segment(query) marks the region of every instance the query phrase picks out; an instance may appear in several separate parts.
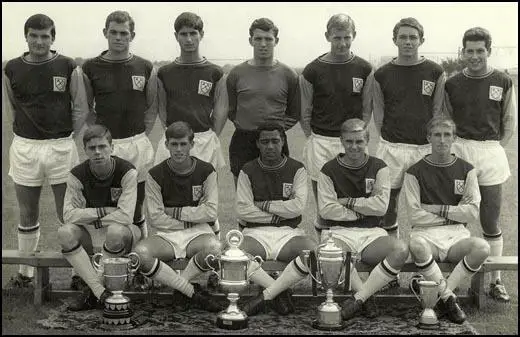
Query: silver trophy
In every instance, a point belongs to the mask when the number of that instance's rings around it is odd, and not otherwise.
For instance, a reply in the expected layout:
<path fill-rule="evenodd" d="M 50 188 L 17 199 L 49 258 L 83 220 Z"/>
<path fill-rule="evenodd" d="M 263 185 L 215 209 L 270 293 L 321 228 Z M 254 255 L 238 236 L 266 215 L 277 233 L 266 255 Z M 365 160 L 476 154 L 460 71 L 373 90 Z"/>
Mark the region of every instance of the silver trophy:
<path fill-rule="evenodd" d="M 332 231 L 329 230 L 329 237 L 326 243 L 319 245 L 316 253 L 317 269 L 317 273 L 316 277 L 310 272 L 311 277 L 326 290 L 326 300 L 318 307 L 316 319 L 312 321 L 312 326 L 317 329 L 330 331 L 343 329 L 345 327 L 341 315 L 341 306 L 333 300 L 333 289 L 345 282 L 345 271 L 346 261 L 350 262 L 350 252 L 345 252 L 340 248 L 336 246 L 332 237 Z M 309 267 L 310 254 L 309 250 L 303 250 L 304 263 Z"/>
<path fill-rule="evenodd" d="M 256 256 L 252 259 L 239 248 L 243 240 L 243 236 L 241 232 L 237 230 L 230 230 L 225 237 L 229 247 L 224 253 L 217 257 L 210 253 L 206 258 L 206 262 L 211 268 L 213 273 L 217 275 L 219 279 L 219 285 L 224 292 L 228 293 L 227 298 L 231 304 L 217 315 L 216 324 L 219 328 L 231 330 L 237 330 L 247 328 L 248 324 L 248 318 L 246 313 L 238 308 L 237 303 L 239 297 L 239 293 L 246 288 L 249 283 L 249 279 L 253 273 L 260 269 L 263 260 L 260 256 Z M 248 276 L 247 272 L 250 263 L 255 260 L 260 263 L 259 267 Z M 212 266 L 211 261 L 218 261 L 219 268 L 218 273 Z"/>
<path fill-rule="evenodd" d="M 417 293 L 413 286 L 411 288 L 412 291 L 421 304 L 424 309 L 419 318 L 418 328 L 425 329 L 437 329 L 441 326 L 434 310 L 433 309 L 440 298 L 439 293 L 444 291 L 447 286 L 447 282 L 445 279 L 441 279 L 439 284 L 438 282 L 425 280 L 422 275 L 417 277 L 416 281 L 419 287 L 420 296 Z"/>
<path fill-rule="evenodd" d="M 139 260 L 137 254 L 133 253 L 128 254 L 128 257 L 103 258 L 103 253 L 97 253 L 92 258 L 92 262 L 95 269 L 98 273 L 102 274 L 105 288 L 113 294 L 105 300 L 103 314 L 103 323 L 109 325 L 113 326 L 129 324 L 133 313 L 130 304 L 130 299 L 126 296 L 122 294 L 127 285 L 129 276 L 135 272 L 139 266 Z"/>

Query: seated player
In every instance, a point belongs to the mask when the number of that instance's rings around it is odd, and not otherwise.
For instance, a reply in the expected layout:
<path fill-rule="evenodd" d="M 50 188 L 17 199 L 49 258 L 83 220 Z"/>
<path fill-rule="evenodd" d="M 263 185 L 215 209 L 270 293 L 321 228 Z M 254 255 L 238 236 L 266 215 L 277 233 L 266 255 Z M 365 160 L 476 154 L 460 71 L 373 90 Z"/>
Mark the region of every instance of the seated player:
<path fill-rule="evenodd" d="M 461 324 L 465 321 L 466 315 L 457 303 L 457 298 L 453 291 L 464 279 L 468 279 L 478 271 L 490 252 L 490 246 L 484 239 L 470 236 L 470 232 L 466 227 L 466 223 L 478 223 L 480 196 L 476 170 L 472 165 L 450 153 L 456 137 L 456 127 L 453 121 L 445 117 L 434 117 L 427 125 L 427 137 L 433 151 L 407 170 L 404 179 L 403 191 L 409 219 L 412 229 L 409 243 L 411 255 L 424 278 L 439 283 L 443 275 L 436 262 L 447 262 L 458 263 L 447 279 L 447 289 L 441 293 L 438 307 L 446 313 L 450 321 Z M 416 279 L 412 279 L 412 286 L 417 288 Z"/>
<path fill-rule="evenodd" d="M 197 308 L 215 312 L 224 308 L 211 300 L 208 293 L 197 285 L 193 285 L 188 281 L 211 269 L 204 260 L 208 254 L 220 254 L 220 243 L 213 228 L 218 228 L 217 218 L 218 200 L 217 174 L 211 164 L 189 155 L 194 143 L 194 132 L 186 122 L 179 121 L 171 124 L 165 131 L 166 146 L 170 153 L 170 158 L 164 160 L 149 171 L 146 181 L 146 209 L 151 227 L 157 232 L 138 243 L 135 250 L 140 259 L 139 271 L 148 278 L 179 291 L 183 296 L 174 296 L 174 305 L 179 305 L 175 301 L 181 300 L 192 304 Z M 164 262 L 178 258 L 190 258 L 186 268 L 179 274 Z"/>
<path fill-rule="evenodd" d="M 307 175 L 303 164 L 282 154 L 284 142 L 284 132 L 283 127 L 268 123 L 258 126 L 256 143 L 260 153 L 260 157 L 247 163 L 241 169 L 237 182 L 237 190 L 236 213 L 244 233 L 244 241 L 241 248 L 249 254 L 261 256 L 264 260 L 274 260 L 290 262 L 276 281 L 262 269 L 252 274 L 251 280 L 265 288 L 259 295 L 243 306 L 244 311 L 249 315 L 254 315 L 263 310 L 267 301 L 272 301 L 273 309 L 282 315 L 286 315 L 294 311 L 289 287 L 307 276 L 309 272 L 300 257 L 302 250 L 314 250 L 317 244 L 298 226 L 301 222 L 303 212 L 307 202 Z M 247 273 L 251 273 L 258 267 L 258 263 L 252 262 Z"/>
<path fill-rule="evenodd" d="M 342 125 L 340 137 L 345 153 L 341 153 L 322 167 L 318 181 L 318 206 L 320 216 L 325 220 L 321 233 L 321 241 L 328 240 L 328 231 L 323 229 L 331 229 L 336 245 L 359 256 L 362 262 L 375 266 L 364 284 L 352 263 L 350 281 L 355 294 L 343 301 L 341 315 L 344 320 L 351 319 L 364 310 L 369 317 L 375 315 L 364 304 L 371 296 L 395 279 L 408 257 L 408 247 L 406 243 L 388 234 L 381 226 L 383 217 L 388 207 L 390 187 L 389 169 L 383 161 L 365 153 L 369 140 L 369 134 L 366 123 L 359 119 L 347 119 Z"/>
<path fill-rule="evenodd" d="M 72 266 L 74 270 L 88 285 L 74 303 L 69 306 L 69 310 L 76 311 L 102 308 L 103 302 L 110 294 L 104 287 L 100 278 L 92 265 L 88 254 L 93 254 L 93 247 L 103 245 L 103 257 L 119 257 L 131 251 L 132 245 L 140 239 L 141 231 L 132 222 L 137 195 L 137 171 L 131 163 L 116 156 L 112 156 L 113 149 L 111 132 L 103 125 L 91 125 L 85 132 L 83 138 L 84 149 L 88 159 L 71 170 L 67 183 L 64 202 L 64 218 L 65 224 L 58 229 L 58 237 L 62 250 L 63 255 Z"/>

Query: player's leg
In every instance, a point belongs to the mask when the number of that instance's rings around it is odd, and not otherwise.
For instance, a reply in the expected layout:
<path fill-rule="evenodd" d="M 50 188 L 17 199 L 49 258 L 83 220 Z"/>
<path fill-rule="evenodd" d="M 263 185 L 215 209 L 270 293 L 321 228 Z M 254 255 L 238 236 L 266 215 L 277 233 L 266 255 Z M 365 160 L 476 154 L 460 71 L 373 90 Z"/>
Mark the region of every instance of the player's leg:
<path fill-rule="evenodd" d="M 236 187 L 238 176 L 243 165 L 252 160 L 256 159 L 260 155 L 259 150 L 256 144 L 256 135 L 255 131 L 250 131 L 240 130 L 236 129 L 232 136 L 229 147 L 229 152 L 230 168 L 234 178 L 235 187 Z"/>
<path fill-rule="evenodd" d="M 56 211 L 58 219 L 62 225 L 64 223 L 63 216 L 63 210 L 64 198 L 66 190 L 66 183 L 62 183 L 60 184 L 55 184 L 51 185 L 51 186 L 54 196 Z"/>
<path fill-rule="evenodd" d="M 206 257 L 210 254 L 216 257 L 220 254 L 221 248 L 221 244 L 217 237 L 213 234 L 203 234 L 198 236 L 189 242 L 186 248 L 186 256 L 190 259 L 187 266 L 181 273 L 181 277 L 182 277 L 189 281 L 203 273 L 210 270 L 216 266 L 216 263 L 212 263 L 212 260 L 207 261 L 212 264 L 210 266 L 206 261 Z"/>
<path fill-rule="evenodd" d="M 141 181 L 143 182 L 138 182 L 137 187 L 137 197 L 133 220 L 133 224 L 137 226 L 141 231 L 141 239 L 144 239 L 148 237 L 148 228 L 143 211 L 144 207 L 145 193 L 145 181 Z"/>
<path fill-rule="evenodd" d="M 383 228 L 387 231 L 388 235 L 396 238 L 397 240 L 399 237 L 399 230 L 397 221 L 398 209 L 398 201 L 401 188 L 392 188 L 390 193 L 389 202 L 388 208 L 386 213 L 383 218 Z"/>
<path fill-rule="evenodd" d="M 275 280 L 263 269 L 259 263 L 255 261 L 251 261 L 248 266 L 247 275 L 250 275 L 250 280 L 264 288 L 269 287 Z M 241 249 L 252 256 L 259 256 L 265 261 L 267 257 L 267 252 L 265 247 L 257 240 L 253 237 L 249 235 L 244 235 L 244 239 L 242 244 Z"/>
<path fill-rule="evenodd" d="M 131 250 L 132 244 L 134 240 L 134 234 L 132 233 L 132 229 L 128 226 L 117 224 L 113 224 L 107 227 L 105 241 L 103 245 L 103 254 L 104 258 L 121 257 Z"/>

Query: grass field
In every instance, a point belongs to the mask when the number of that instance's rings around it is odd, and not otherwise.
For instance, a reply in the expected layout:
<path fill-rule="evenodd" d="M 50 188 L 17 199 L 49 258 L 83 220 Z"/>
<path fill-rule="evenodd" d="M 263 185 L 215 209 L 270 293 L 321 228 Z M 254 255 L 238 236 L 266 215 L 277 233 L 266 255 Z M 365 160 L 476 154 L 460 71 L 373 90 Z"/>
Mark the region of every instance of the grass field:
<path fill-rule="evenodd" d="M 491 303 L 480 311 L 467 307 L 466 311 L 469 320 L 481 334 L 518 334 L 518 272 L 502 272 L 503 280 L 513 300 L 508 304 Z M 518 255 L 518 138 L 516 134 L 506 149 L 512 176 L 504 185 L 503 194 L 503 205 L 500 221 L 504 237 L 504 255 Z M 2 249 L 17 249 L 17 224 L 19 220 L 18 208 L 12 181 L 7 175 L 9 147 L 12 139 L 12 126 L 7 124 L 3 115 L 2 132 L 2 238 Z M 44 309 L 36 309 L 26 300 L 10 296 L 3 298 L 2 329 L 3 333 L 30 334 L 49 333 L 35 324 L 36 319 L 45 317 Z M 46 185 L 42 191 L 40 207 L 41 236 L 39 250 L 58 250 L 59 246 L 55 238 L 57 229 L 52 192 Z M 232 175 L 228 168 L 219 172 L 219 216 L 224 236 L 228 230 L 235 228 L 235 214 L 233 208 L 235 196 Z M 305 138 L 299 124 L 288 132 L 289 146 L 292 157 L 300 161 Z M 312 225 L 315 214 L 315 204 L 311 191 L 302 226 L 309 235 L 315 235 Z M 220 138 L 225 157 L 228 162 L 228 148 L 234 125 L 228 122 Z M 2 287 L 17 270 L 17 266 L 2 266 Z M 63 269 L 52 269 L 51 280 L 67 280 L 71 275 Z M 400 218 L 401 237 L 407 238 L 410 229 L 405 220 Z M 151 136 L 152 143 L 156 146 L 161 134 L 158 122 Z M 377 146 L 375 132 L 369 145 L 369 150 L 372 155 Z M 470 228 L 473 235 L 481 236 L 481 229 L 474 226 Z M 401 279 L 404 287 L 406 276 Z M 80 149 L 80 156 L 84 159 L 84 154 Z"/>

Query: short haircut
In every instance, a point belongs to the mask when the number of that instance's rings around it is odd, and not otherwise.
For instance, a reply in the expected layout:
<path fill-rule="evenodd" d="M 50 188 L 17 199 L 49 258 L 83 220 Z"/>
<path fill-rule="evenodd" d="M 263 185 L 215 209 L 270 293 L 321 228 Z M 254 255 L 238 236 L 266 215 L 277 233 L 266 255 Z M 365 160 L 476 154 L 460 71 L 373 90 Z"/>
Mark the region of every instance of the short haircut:
<path fill-rule="evenodd" d="M 192 142 L 194 138 L 194 133 L 191 127 L 187 122 L 181 121 L 176 121 L 169 125 L 165 132 L 165 137 L 167 142 L 168 140 L 172 138 L 178 139 L 186 137 L 188 137 L 189 141 Z"/>
<path fill-rule="evenodd" d="M 423 27 L 418 21 L 418 20 L 412 17 L 407 17 L 409 18 L 404 18 L 399 21 L 394 27 L 393 32 L 393 36 L 394 40 L 397 39 L 397 35 L 400 28 L 404 26 L 412 27 L 413 28 L 417 29 L 419 33 L 419 37 L 422 39 L 424 35 L 424 31 Z"/>
<path fill-rule="evenodd" d="M 130 23 L 129 24 L 130 32 L 134 33 L 135 23 L 133 19 L 127 11 L 122 11 L 118 10 L 111 13 L 107 16 L 105 23 L 105 29 L 109 29 L 110 22 L 115 22 L 120 24 L 124 24 L 126 22 Z"/>
<path fill-rule="evenodd" d="M 367 125 L 363 120 L 356 118 L 351 118 L 342 123 L 341 128 L 341 136 L 345 133 L 357 132 L 364 131 L 365 133 L 365 137 L 368 142 L 369 138 L 369 131 L 367 127 Z"/>
<path fill-rule="evenodd" d="M 333 28 L 340 29 L 349 30 L 354 33 L 356 31 L 355 26 L 355 24 L 351 17 L 345 14 L 341 13 L 340 14 L 336 14 L 331 17 L 328 21 L 326 27 L 328 32 L 330 33 Z"/>
<path fill-rule="evenodd" d="M 270 19 L 266 18 L 258 18 L 260 19 L 255 19 L 252 23 L 249 29 L 250 38 L 251 37 L 253 37 L 255 29 L 259 29 L 267 32 L 271 30 L 272 30 L 275 37 L 279 36 L 278 35 L 278 28 Z"/>
<path fill-rule="evenodd" d="M 190 12 L 182 12 L 176 19 L 174 23 L 174 26 L 175 32 L 179 32 L 183 27 L 187 27 L 195 29 L 201 33 L 203 32 L 203 25 L 204 25 L 202 20 L 201 17 L 194 13 Z"/>
<path fill-rule="evenodd" d="M 484 41 L 486 49 L 489 51 L 491 47 L 492 41 L 491 35 L 487 29 L 480 27 L 474 27 L 467 30 L 466 31 L 463 36 L 462 43 L 462 44 L 465 49 L 466 45 L 466 41 Z"/>
<path fill-rule="evenodd" d="M 24 27 L 24 36 L 27 37 L 28 32 L 29 28 L 40 30 L 52 28 L 50 32 L 53 39 L 55 39 L 56 31 L 54 22 L 51 18 L 46 15 L 42 14 L 36 14 L 29 17 L 26 21 Z"/>
<path fill-rule="evenodd" d="M 277 124 L 273 122 L 267 122 L 260 125 L 259 126 L 256 131 L 256 140 L 259 140 L 261 132 L 264 131 L 275 131 L 275 130 L 279 132 L 281 139 L 285 141 L 285 139 L 284 134 L 285 136 L 284 128 L 278 124 Z"/>
<path fill-rule="evenodd" d="M 112 143 L 112 137 L 111 133 L 108 128 L 103 125 L 97 124 L 96 124 L 89 126 L 85 131 L 83 137 L 83 144 L 85 148 L 87 146 L 86 145 L 91 139 L 96 138 L 106 138 L 109 144 L 111 145 Z"/>
<path fill-rule="evenodd" d="M 455 136 L 456 134 L 456 125 L 454 121 L 449 117 L 445 115 L 437 115 L 430 119 L 427 123 L 425 127 L 426 127 L 427 135 L 430 136 L 433 128 L 440 125 L 447 126 L 452 128 L 452 132 Z"/>

